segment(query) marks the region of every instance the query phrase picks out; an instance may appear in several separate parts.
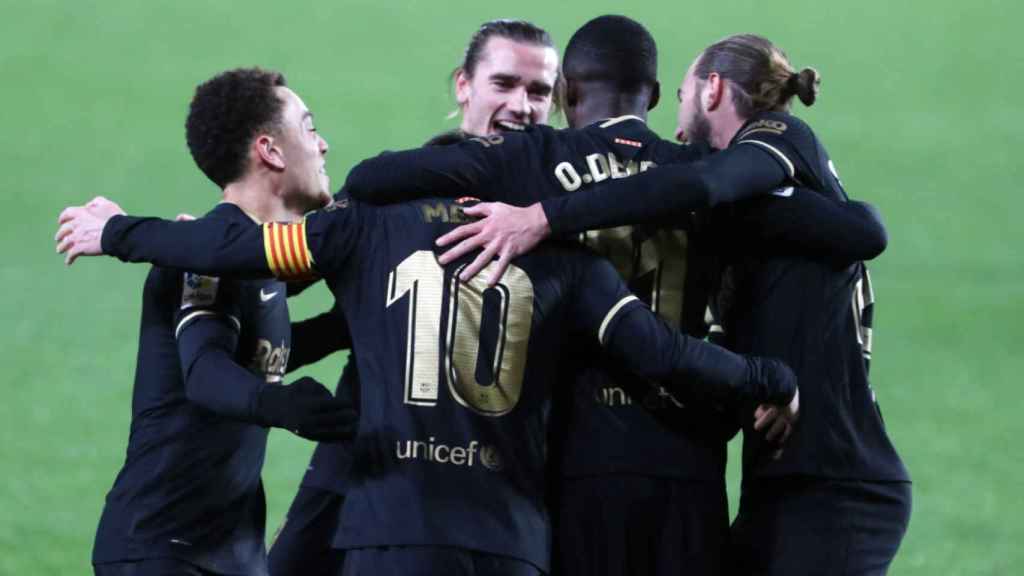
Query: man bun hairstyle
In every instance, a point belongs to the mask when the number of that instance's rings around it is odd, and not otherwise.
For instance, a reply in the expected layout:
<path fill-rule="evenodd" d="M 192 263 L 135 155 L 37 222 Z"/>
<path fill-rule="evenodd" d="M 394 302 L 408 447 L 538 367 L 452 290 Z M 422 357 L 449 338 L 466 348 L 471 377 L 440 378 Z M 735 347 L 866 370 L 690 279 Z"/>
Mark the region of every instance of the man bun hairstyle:
<path fill-rule="evenodd" d="M 705 81 L 712 72 L 731 82 L 733 101 L 739 114 L 746 118 L 765 111 L 789 111 L 792 97 L 796 95 L 806 107 L 815 104 L 820 85 L 820 74 L 813 68 L 804 68 L 798 72 L 794 69 L 785 53 L 766 38 L 752 34 L 741 34 L 728 37 L 713 44 L 703 51 L 695 68 L 695 77 Z"/>
<path fill-rule="evenodd" d="M 619 93 L 634 94 L 645 88 L 652 87 L 657 83 L 657 46 L 653 37 L 645 27 L 637 21 L 621 15 L 603 15 L 589 21 L 579 28 L 569 41 L 564 53 L 563 68 L 566 77 L 576 81 L 601 83 Z"/>
<path fill-rule="evenodd" d="M 805 106 L 812 106 L 816 100 L 820 87 L 820 75 L 815 68 L 806 67 L 801 70 L 792 74 L 789 79 L 787 89 L 797 96 Z"/>
<path fill-rule="evenodd" d="M 242 177 L 246 169 L 249 145 L 260 132 L 276 130 L 279 126 L 284 103 L 274 89 L 286 86 L 286 79 L 281 73 L 254 67 L 233 69 L 220 73 L 197 87 L 189 108 L 186 124 L 186 141 L 193 159 L 206 176 L 222 189 Z"/>

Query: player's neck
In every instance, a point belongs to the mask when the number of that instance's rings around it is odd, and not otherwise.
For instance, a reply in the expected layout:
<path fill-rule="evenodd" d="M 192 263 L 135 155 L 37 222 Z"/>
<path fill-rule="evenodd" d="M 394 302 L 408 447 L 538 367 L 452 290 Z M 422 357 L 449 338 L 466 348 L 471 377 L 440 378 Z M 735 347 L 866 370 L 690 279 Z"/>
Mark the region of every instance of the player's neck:
<path fill-rule="evenodd" d="M 605 93 L 585 96 L 580 98 L 572 109 L 567 111 L 567 119 L 571 128 L 582 128 L 605 119 L 626 116 L 635 116 L 646 121 L 648 108 L 648 99 L 640 96 Z"/>
<path fill-rule="evenodd" d="M 745 124 L 746 119 L 742 118 L 732 110 L 722 110 L 717 119 L 712 119 L 712 128 L 710 140 L 713 147 L 720 150 L 727 148 L 739 130 Z"/>
<path fill-rule="evenodd" d="M 287 208 L 282 191 L 275 184 L 271 179 L 259 178 L 249 178 L 230 183 L 224 190 L 223 201 L 236 205 L 257 222 L 287 222 L 301 220 L 303 214 L 297 214 Z"/>

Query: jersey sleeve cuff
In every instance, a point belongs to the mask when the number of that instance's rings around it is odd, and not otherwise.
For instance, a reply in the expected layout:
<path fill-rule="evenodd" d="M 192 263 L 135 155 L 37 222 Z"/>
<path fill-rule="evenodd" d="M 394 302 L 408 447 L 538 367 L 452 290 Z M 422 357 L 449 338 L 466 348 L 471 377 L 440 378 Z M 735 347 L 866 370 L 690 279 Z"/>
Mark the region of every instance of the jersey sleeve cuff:
<path fill-rule="evenodd" d="M 598 332 L 598 338 L 601 345 L 605 345 L 609 336 L 613 333 L 615 327 L 619 321 L 629 312 L 634 309 L 644 305 L 635 295 L 630 295 L 621 299 L 608 311 L 600 325 Z"/>
<path fill-rule="evenodd" d="M 227 320 L 237 332 L 241 332 L 241 324 L 239 319 L 232 315 L 220 313 L 210 310 L 195 310 L 184 315 L 176 326 L 174 334 L 176 339 L 180 337 L 181 332 L 188 326 L 195 322 L 199 319 L 205 317 L 215 317 Z"/>

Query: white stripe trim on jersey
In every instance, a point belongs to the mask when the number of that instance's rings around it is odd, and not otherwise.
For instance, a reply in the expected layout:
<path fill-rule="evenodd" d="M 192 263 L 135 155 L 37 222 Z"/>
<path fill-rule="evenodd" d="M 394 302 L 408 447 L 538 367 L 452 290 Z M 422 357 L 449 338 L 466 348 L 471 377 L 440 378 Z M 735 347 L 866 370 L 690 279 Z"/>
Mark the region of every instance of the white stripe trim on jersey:
<path fill-rule="evenodd" d="M 179 337 L 180 333 L 185 325 L 195 318 L 201 316 L 216 316 L 220 314 L 209 310 L 199 310 L 191 313 L 185 316 L 178 324 L 175 331 L 175 340 Z M 240 332 L 241 328 L 240 320 L 236 317 L 232 315 L 226 315 L 227 318 L 231 320 L 236 330 Z"/>
<path fill-rule="evenodd" d="M 601 323 L 598 334 L 599 341 L 602 346 L 605 342 L 605 333 L 611 321 L 622 307 L 629 303 L 639 299 L 634 295 L 630 295 L 623 298 L 610 309 Z"/>
<path fill-rule="evenodd" d="M 791 178 L 795 178 L 795 169 L 793 164 L 784 153 L 783 153 L 778 149 L 764 142 L 756 140 L 741 140 L 739 144 L 746 143 L 757 144 L 767 149 L 772 152 L 780 158 L 788 169 L 790 179 Z"/>
<path fill-rule="evenodd" d="M 641 118 L 634 115 L 626 115 L 618 117 L 609 119 L 599 125 L 600 128 L 607 128 L 625 121 L 628 120 L 637 120 L 641 122 L 645 121 Z"/>

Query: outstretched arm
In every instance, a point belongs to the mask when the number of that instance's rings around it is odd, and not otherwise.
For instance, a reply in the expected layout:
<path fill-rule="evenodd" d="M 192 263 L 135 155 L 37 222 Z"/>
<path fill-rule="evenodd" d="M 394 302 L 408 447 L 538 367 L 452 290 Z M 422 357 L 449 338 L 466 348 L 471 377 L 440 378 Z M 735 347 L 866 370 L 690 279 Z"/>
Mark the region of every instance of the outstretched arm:
<path fill-rule="evenodd" d="M 230 221 L 213 218 L 173 222 L 156 218 L 128 217 L 116 203 L 98 196 L 87 205 L 66 208 L 59 217 L 59 227 L 56 238 L 58 252 L 64 254 L 66 263 L 70 265 L 80 256 L 110 255 L 127 262 L 149 262 L 160 266 L 189 270 L 200 274 L 251 277 L 273 277 L 265 252 L 262 227 L 251 223 Z"/>
<path fill-rule="evenodd" d="M 117 205 L 105 199 L 98 199 L 86 206 L 66 208 L 61 215 L 57 251 L 66 254 L 68 264 L 81 255 L 112 255 L 129 262 L 149 262 L 160 266 L 189 270 L 202 274 L 235 277 L 276 277 L 286 280 L 308 279 L 318 273 L 324 273 L 342 266 L 357 243 L 359 211 L 348 202 L 338 202 L 309 215 L 301 222 L 287 224 L 269 223 L 260 225 L 214 218 L 206 218 L 189 222 L 171 222 L 154 218 L 126 217 Z"/>
<path fill-rule="evenodd" d="M 689 164 L 664 166 L 627 178 L 611 180 L 591 188 L 567 195 L 550 198 L 523 208 L 497 204 L 481 204 L 465 211 L 470 215 L 484 217 L 481 221 L 461 226 L 438 239 L 438 246 L 453 246 L 440 257 L 442 265 L 477 250 L 482 251 L 460 275 L 465 279 L 472 277 L 490 263 L 496 255 L 500 263 L 488 282 L 492 285 L 499 280 L 511 259 L 530 251 L 541 241 L 551 235 L 565 235 L 614 226 L 678 220 L 693 210 L 765 194 L 787 181 L 791 177 L 768 153 L 756 146 L 738 146 L 719 153 L 708 160 Z"/>
<path fill-rule="evenodd" d="M 830 199 L 815 191 L 801 188 L 784 188 L 767 196 L 724 207 L 716 223 L 716 234 L 730 236 L 738 249 L 746 253 L 808 257 L 833 262 L 843 267 L 853 262 L 873 259 L 885 250 L 888 240 L 887 232 L 877 209 L 869 204 L 855 201 L 843 202 Z"/>
<path fill-rule="evenodd" d="M 705 160 L 693 163 L 663 166 L 628 178 L 608 181 L 592 188 L 567 195 L 546 199 L 541 202 L 547 224 L 554 235 L 570 234 L 625 225 L 634 225 L 682 217 L 693 210 L 767 194 L 789 180 L 789 174 L 762 148 L 751 146 L 736 146 L 723 151 Z"/>
<path fill-rule="evenodd" d="M 444 146 L 430 146 L 396 152 L 386 152 L 361 162 L 350 171 L 343 187 L 353 199 L 376 204 L 387 204 L 429 197 L 453 197 L 488 194 L 492 187 L 487 185 L 498 174 L 501 163 L 501 154 L 496 147 L 502 143 L 503 137 L 498 136 L 491 138 L 474 138 L 455 144 Z"/>

